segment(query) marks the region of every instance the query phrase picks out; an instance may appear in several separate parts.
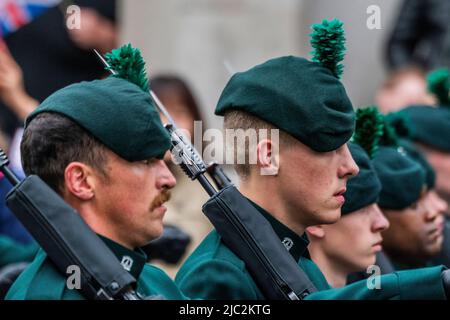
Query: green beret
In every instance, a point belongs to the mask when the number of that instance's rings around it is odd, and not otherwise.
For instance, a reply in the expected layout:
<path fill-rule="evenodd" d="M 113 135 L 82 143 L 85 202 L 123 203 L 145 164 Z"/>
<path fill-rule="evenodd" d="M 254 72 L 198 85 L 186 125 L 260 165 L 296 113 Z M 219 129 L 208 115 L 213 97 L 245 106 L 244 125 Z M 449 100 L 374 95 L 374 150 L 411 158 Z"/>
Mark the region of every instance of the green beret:
<path fill-rule="evenodd" d="M 162 124 L 158 113 L 149 94 L 136 85 L 124 79 L 110 77 L 106 79 L 73 84 L 57 91 L 41 103 L 39 107 L 30 114 L 26 120 L 25 127 L 39 114 L 45 112 L 53 112 L 66 116 L 78 124 L 119 156 L 130 162 L 154 158 L 162 158 L 170 146 L 170 137 Z"/>
<path fill-rule="evenodd" d="M 421 165 L 417 162 L 411 159 L 401 147 L 390 147 L 382 146 L 378 151 L 373 159 L 373 165 L 381 182 L 382 188 L 378 205 L 383 208 L 397 210 L 401 210 L 411 205 L 419 199 L 425 182 L 425 173 Z"/>
<path fill-rule="evenodd" d="M 450 152 L 450 109 L 443 107 L 419 106 L 411 106 L 397 112 L 406 117 L 411 127 L 410 135 L 413 140 L 442 151 L 446 152 Z"/>
<path fill-rule="evenodd" d="M 352 156 L 359 168 L 359 173 L 348 181 L 345 195 L 345 202 L 342 208 L 342 214 L 344 215 L 356 211 L 374 203 L 378 203 L 379 196 L 381 189 L 381 184 L 373 167 L 369 157 L 362 147 L 353 143 L 348 144 Z"/>
<path fill-rule="evenodd" d="M 343 85 L 330 70 L 316 62 L 312 62 L 300 57 L 287 56 L 269 60 L 246 71 L 234 74 L 227 84 L 220 97 L 215 111 L 215 115 L 223 115 L 230 110 L 239 110 L 244 111 L 270 123 L 291 135 L 315 151 L 324 152 L 335 150 L 347 142 L 353 134 L 355 123 L 355 116 L 352 104 Z"/>
<path fill-rule="evenodd" d="M 439 105 L 443 106 L 450 107 L 450 70 L 446 68 L 439 68 L 428 73 L 427 78 L 427 83 L 428 91 L 434 95 L 437 99 Z"/>
<path fill-rule="evenodd" d="M 422 153 L 417 148 L 411 141 L 402 138 L 399 142 L 400 146 L 405 150 L 409 157 L 419 163 L 422 167 L 425 173 L 425 181 L 428 189 L 434 189 L 436 180 L 436 175 L 435 171 Z"/>

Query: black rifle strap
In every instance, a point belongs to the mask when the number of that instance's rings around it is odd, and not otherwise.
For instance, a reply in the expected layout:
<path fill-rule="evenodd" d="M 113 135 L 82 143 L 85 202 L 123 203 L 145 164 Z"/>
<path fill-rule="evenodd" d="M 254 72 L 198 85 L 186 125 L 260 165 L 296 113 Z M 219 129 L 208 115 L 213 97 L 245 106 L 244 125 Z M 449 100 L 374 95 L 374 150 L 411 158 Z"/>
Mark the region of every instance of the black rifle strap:
<path fill-rule="evenodd" d="M 136 285 L 136 279 L 124 269 L 117 258 L 101 239 L 96 235 L 75 210 L 71 207 L 55 192 L 37 176 L 31 175 L 25 179 L 8 193 L 6 200 L 8 206 L 15 214 L 35 239 L 46 252 L 61 274 L 66 275 L 68 266 L 79 266 L 81 275 L 81 292 L 89 299 L 111 299 L 119 293 Z"/>
<path fill-rule="evenodd" d="M 286 299 L 291 300 L 304 299 L 308 294 L 317 291 L 312 282 L 283 245 L 270 224 L 257 210 L 235 187 L 231 185 L 223 189 L 208 200 L 203 207 L 203 211 L 214 226 L 224 242 L 238 257 L 244 261 L 248 270 L 266 298 L 276 300 Z"/>

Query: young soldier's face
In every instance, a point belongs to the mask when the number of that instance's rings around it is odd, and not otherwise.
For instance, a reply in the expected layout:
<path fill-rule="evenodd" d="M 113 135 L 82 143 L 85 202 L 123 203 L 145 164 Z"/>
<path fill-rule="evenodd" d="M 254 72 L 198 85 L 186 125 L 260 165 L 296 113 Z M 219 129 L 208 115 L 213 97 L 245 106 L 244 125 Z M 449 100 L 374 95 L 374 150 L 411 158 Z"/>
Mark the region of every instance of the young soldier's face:
<path fill-rule="evenodd" d="M 108 151 L 107 171 L 108 179 L 101 183 L 95 190 L 95 195 L 99 208 L 98 212 L 104 215 L 104 219 L 109 225 L 109 230 L 116 232 L 114 236 L 133 247 L 145 245 L 162 234 L 163 230 L 163 219 L 166 209 L 164 204 L 169 198 L 169 189 L 175 186 L 176 180 L 165 164 L 163 160 L 153 159 L 146 161 L 129 162 Z"/>
<path fill-rule="evenodd" d="M 442 248 L 443 239 L 444 217 L 444 213 L 447 208 L 445 203 L 438 199 L 434 191 L 429 191 L 424 193 L 416 203 L 403 210 L 383 210 L 390 223 L 390 228 L 383 233 L 386 249 L 393 254 L 397 254 L 407 259 L 417 257 L 418 261 L 429 258 L 439 253 Z"/>
<path fill-rule="evenodd" d="M 332 266 L 348 272 L 348 273 L 366 270 L 368 266 L 373 265 L 376 260 L 376 253 L 382 250 L 382 239 L 381 232 L 385 230 L 389 227 L 389 223 L 379 208 L 377 204 L 372 204 L 349 214 L 342 216 L 340 220 L 334 224 L 320 226 L 323 230 L 323 236 L 319 238 L 313 235 L 310 236 L 311 244 L 311 254 L 313 258 L 318 253 L 314 250 L 320 250 L 325 257 L 331 262 Z"/>
<path fill-rule="evenodd" d="M 340 218 L 341 208 L 345 200 L 344 194 L 346 190 L 346 183 L 349 178 L 357 174 L 359 170 L 351 155 L 347 145 L 345 144 L 338 149 L 330 152 L 318 152 L 314 151 L 302 143 L 298 143 L 286 149 L 280 148 L 278 180 L 280 192 L 282 192 L 285 202 L 293 211 L 298 213 L 297 218 L 299 223 L 305 226 L 334 223 Z"/>

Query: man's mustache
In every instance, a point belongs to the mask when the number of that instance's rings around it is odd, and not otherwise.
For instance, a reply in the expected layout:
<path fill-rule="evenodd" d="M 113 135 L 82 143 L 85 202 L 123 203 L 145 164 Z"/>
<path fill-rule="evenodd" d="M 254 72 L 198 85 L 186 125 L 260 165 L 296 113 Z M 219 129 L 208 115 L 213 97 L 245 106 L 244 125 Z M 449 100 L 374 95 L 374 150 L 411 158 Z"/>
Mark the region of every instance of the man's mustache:
<path fill-rule="evenodd" d="M 151 210 L 153 210 L 158 207 L 159 207 L 166 202 L 170 200 L 171 194 L 169 190 L 167 189 L 163 189 L 159 195 L 155 197 L 155 198 L 152 202 L 151 206 Z"/>

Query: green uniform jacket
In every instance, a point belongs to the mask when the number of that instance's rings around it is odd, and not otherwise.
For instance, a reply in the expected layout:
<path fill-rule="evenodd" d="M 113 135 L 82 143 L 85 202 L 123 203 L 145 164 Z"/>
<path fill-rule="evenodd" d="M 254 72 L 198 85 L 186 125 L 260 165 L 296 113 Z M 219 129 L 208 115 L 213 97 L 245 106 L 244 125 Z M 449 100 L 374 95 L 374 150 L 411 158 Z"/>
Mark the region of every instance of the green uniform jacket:
<path fill-rule="evenodd" d="M 39 249 L 38 244 L 34 243 L 27 245 L 20 244 L 5 236 L 0 236 L 0 268 L 7 265 L 12 263 L 25 262 L 31 262 L 36 255 Z"/>
<path fill-rule="evenodd" d="M 81 300 L 85 298 L 76 290 L 69 289 L 66 284 L 67 279 L 59 273 L 44 251 L 41 249 L 35 259 L 24 271 L 14 283 L 7 294 L 6 300 Z M 146 255 L 140 250 L 131 251 L 108 239 L 101 237 L 122 263 L 127 257 L 127 265 L 126 269 L 138 280 L 137 287 L 137 292 L 144 296 L 155 295 L 160 295 L 167 299 L 173 299 L 175 300 L 186 299 L 172 280 L 160 269 L 146 263 Z"/>
<path fill-rule="evenodd" d="M 366 280 L 357 282 L 342 288 L 332 289 L 315 263 L 311 260 L 307 249 L 308 241 L 306 236 L 300 237 L 276 220 L 261 208 L 255 205 L 268 220 L 289 251 L 319 291 L 309 295 L 306 299 L 374 299 L 378 300 L 395 299 L 446 299 L 441 274 L 445 267 L 436 267 L 397 272 L 381 276 L 380 281 L 381 289 L 368 289 Z M 176 282 L 185 295 L 191 298 L 206 299 L 231 299 L 235 300 L 248 299 L 252 300 L 265 298 L 247 270 L 244 262 L 233 253 L 222 241 L 217 231 L 213 230 L 187 260 L 181 268 L 176 277 Z"/>

